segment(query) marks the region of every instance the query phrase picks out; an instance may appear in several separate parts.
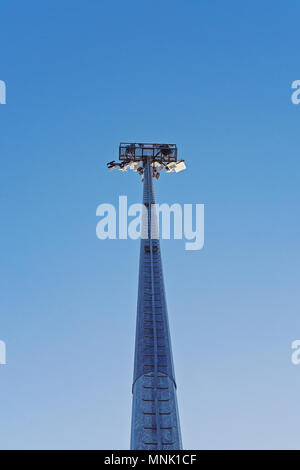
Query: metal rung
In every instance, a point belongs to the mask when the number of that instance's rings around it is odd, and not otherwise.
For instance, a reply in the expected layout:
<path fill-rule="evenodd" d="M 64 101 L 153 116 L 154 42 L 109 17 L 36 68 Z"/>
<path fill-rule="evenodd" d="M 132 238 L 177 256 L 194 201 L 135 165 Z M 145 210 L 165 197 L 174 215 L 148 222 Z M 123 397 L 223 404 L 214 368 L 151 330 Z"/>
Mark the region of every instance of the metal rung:
<path fill-rule="evenodd" d="M 144 356 L 151 357 L 155 356 L 155 353 L 151 354 L 153 353 L 144 353 Z M 157 354 L 157 357 L 168 357 L 168 355 L 164 354 Z"/>
<path fill-rule="evenodd" d="M 157 430 L 157 426 L 144 426 L 144 429 L 153 430 Z M 160 425 L 160 429 L 165 430 L 171 430 L 172 428 L 172 426 L 166 427 L 161 427 Z"/>
<path fill-rule="evenodd" d="M 156 446 L 158 445 L 157 441 L 156 443 L 148 442 L 143 442 L 144 445 L 152 445 Z M 162 442 L 162 445 L 174 445 L 174 442 Z"/>

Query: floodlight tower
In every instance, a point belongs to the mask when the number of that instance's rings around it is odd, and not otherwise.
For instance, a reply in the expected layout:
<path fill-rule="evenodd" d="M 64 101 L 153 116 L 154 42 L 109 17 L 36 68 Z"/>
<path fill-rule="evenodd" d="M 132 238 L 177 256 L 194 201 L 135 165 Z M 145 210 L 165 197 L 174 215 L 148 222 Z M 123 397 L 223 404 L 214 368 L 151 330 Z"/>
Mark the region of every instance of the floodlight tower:
<path fill-rule="evenodd" d="M 141 237 L 136 332 L 134 373 L 132 390 L 133 394 L 131 436 L 131 450 L 182 450 L 181 434 L 176 393 L 176 385 L 173 362 L 163 275 L 159 239 L 158 240 L 156 215 L 152 208 L 155 203 L 153 184 L 153 177 L 158 179 L 162 170 L 169 173 L 178 172 L 186 168 L 183 160 L 177 160 L 177 146 L 173 144 L 121 143 L 119 149 L 119 164 L 114 161 L 108 163 L 108 168 L 112 170 L 117 168 L 123 171 L 130 169 L 140 174 L 144 185 L 143 194 L 143 203 L 145 207 L 144 219 L 142 224 L 147 233 Z"/>

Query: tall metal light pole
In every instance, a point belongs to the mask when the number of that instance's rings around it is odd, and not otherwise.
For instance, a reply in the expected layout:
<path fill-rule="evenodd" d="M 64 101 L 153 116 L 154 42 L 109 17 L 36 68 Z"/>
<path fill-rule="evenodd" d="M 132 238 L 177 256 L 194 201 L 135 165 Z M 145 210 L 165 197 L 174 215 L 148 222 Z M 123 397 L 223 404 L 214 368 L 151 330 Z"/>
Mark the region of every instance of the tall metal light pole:
<path fill-rule="evenodd" d="M 130 169 L 141 174 L 144 183 L 143 200 L 147 220 L 144 220 L 147 231 L 147 237 L 141 238 L 136 331 L 134 373 L 132 390 L 133 394 L 131 436 L 131 449 L 138 450 L 177 450 L 182 449 L 182 443 L 176 393 L 176 385 L 173 362 L 165 292 L 160 249 L 160 245 L 156 229 L 156 215 L 152 208 L 155 203 L 153 184 L 153 177 L 158 178 L 162 170 L 169 172 L 178 172 L 186 168 L 183 160 L 177 161 L 177 146 L 173 144 L 121 143 L 119 149 L 120 164 L 113 161 L 107 164 L 110 169 L 118 168 L 123 171 Z"/>

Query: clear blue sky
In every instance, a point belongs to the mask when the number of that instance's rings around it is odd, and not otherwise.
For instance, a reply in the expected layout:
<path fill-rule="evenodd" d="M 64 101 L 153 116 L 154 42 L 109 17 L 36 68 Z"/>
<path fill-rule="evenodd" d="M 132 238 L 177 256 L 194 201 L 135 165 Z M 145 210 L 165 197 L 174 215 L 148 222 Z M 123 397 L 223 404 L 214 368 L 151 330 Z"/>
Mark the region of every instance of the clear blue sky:
<path fill-rule="evenodd" d="M 299 2 L 295 1 L 132 1 L 25 1 L 1 1 L 1 56 L 0 79 L 7 83 L 7 105 L 0 105 L 1 297 L 0 339 L 7 343 L 7 366 L 0 366 L 0 448 L 20 448 L 128 448 L 129 444 L 139 241 L 101 241 L 96 238 L 96 206 L 103 202 L 116 203 L 119 194 L 128 195 L 130 202 L 140 202 L 142 186 L 135 174 L 108 173 L 105 163 L 116 158 L 119 141 L 176 142 L 189 168 L 178 175 L 163 176 L 156 185 L 158 202 L 205 203 L 205 248 L 198 252 L 184 251 L 184 241 L 162 241 L 163 256 L 184 448 L 300 448 L 300 367 L 292 366 L 290 343 L 300 337 L 299 296 L 299 140 L 300 106 L 291 105 L 291 82 L 299 78 Z"/>

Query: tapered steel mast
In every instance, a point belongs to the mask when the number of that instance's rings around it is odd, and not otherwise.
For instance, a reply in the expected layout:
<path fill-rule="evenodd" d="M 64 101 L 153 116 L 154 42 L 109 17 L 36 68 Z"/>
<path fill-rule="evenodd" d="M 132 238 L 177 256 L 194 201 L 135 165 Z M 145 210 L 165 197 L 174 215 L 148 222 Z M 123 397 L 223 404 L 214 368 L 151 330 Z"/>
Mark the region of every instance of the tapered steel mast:
<path fill-rule="evenodd" d="M 145 209 L 143 224 L 148 234 L 141 239 L 136 330 L 134 373 L 132 390 L 133 395 L 131 435 L 131 450 L 182 450 L 182 443 L 176 393 L 176 387 L 164 284 L 161 257 L 160 245 L 157 232 L 157 225 L 156 214 L 152 207 L 155 203 L 153 183 L 153 177 L 159 178 L 159 172 L 164 169 L 168 172 L 178 172 L 185 168 L 184 160 L 177 161 L 177 149 L 175 145 L 159 144 L 120 144 L 120 151 L 119 155 L 121 163 L 110 162 L 108 166 L 112 169 L 118 167 L 125 172 L 128 167 L 142 174 L 144 187 L 143 192 L 143 202 Z"/>

